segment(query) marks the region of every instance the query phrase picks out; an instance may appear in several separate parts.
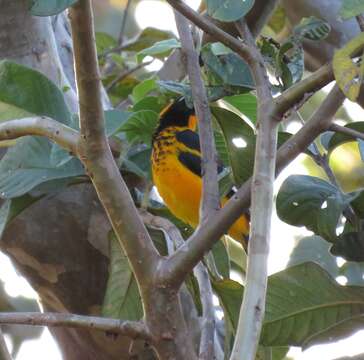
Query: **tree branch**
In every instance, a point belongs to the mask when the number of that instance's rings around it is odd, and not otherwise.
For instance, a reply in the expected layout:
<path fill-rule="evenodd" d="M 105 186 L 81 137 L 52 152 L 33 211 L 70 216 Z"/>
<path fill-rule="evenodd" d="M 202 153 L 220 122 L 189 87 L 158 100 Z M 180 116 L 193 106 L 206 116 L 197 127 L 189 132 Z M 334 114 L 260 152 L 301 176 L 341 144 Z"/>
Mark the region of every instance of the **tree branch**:
<path fill-rule="evenodd" d="M 151 340 L 151 335 L 143 322 L 127 321 L 101 317 L 77 315 L 76 314 L 54 313 L 19 312 L 11 313 L 0 312 L 0 324 L 8 324 L 31 325 L 54 327 L 84 328 L 91 330 L 95 329 L 112 333 L 118 334 L 129 337 L 133 339 L 138 339 Z"/>
<path fill-rule="evenodd" d="M 214 347 L 215 325 L 215 314 L 213 302 L 213 293 L 208 273 L 204 265 L 200 261 L 194 269 L 194 274 L 198 283 L 200 291 L 203 310 L 202 319 L 202 326 L 200 343 L 199 356 L 199 360 L 209 360 L 214 358 Z M 173 243 L 175 248 L 178 248 L 184 244 L 184 240 L 178 228 L 166 218 L 155 216 L 145 211 L 140 210 L 140 214 L 144 222 L 150 226 L 155 227 L 163 231 Z"/>
<path fill-rule="evenodd" d="M 198 13 L 192 9 L 181 0 L 166 0 L 170 5 L 194 24 L 212 37 L 221 42 L 234 51 L 247 61 L 249 60 L 251 55 L 247 46 L 239 40 L 230 35 L 221 29 L 209 20 Z M 250 60 L 253 61 L 253 59 Z"/>
<path fill-rule="evenodd" d="M 200 343 L 199 354 L 199 360 L 207 360 L 214 359 L 214 347 L 215 325 L 215 311 L 213 303 L 213 294 L 210 279 L 207 270 L 204 265 L 200 262 L 194 269 L 194 274 L 198 282 L 203 310 L 202 326 Z"/>
<path fill-rule="evenodd" d="M 250 196 L 252 180 L 248 179 L 238 190 L 238 191 L 210 221 L 203 227 L 198 228 L 192 236 L 171 256 L 167 260 L 165 265 L 166 271 L 172 277 L 179 277 L 183 279 L 185 275 L 193 270 L 194 266 L 200 261 L 204 254 L 211 249 L 213 245 L 227 230 L 245 210 L 249 208 L 251 198 Z M 281 147 L 277 154 L 277 164 L 276 175 L 297 156 L 306 149 L 309 144 L 322 132 L 327 130 L 326 123 L 322 123 L 322 113 L 327 113 L 327 108 L 323 112 L 319 109 L 307 124 Z M 333 77 L 331 65 L 327 65 L 317 71 L 299 83 L 293 86 L 275 99 L 276 103 L 275 120 L 282 120 L 284 113 L 303 97 L 306 92 L 314 91 L 330 82 Z M 337 110 L 337 106 L 341 104 L 336 97 L 333 101 L 329 101 L 329 105 L 335 114 Z M 332 119 L 331 117 L 328 122 L 331 123 Z M 315 122 L 319 122 L 316 127 Z M 304 130 L 308 127 L 308 131 Z M 325 100 L 322 107 L 326 102 Z"/>
<path fill-rule="evenodd" d="M 353 138 L 353 140 L 358 139 L 364 140 L 364 133 L 358 131 L 350 128 L 346 127 L 334 123 L 332 124 L 331 124 L 328 130 L 347 135 Z"/>
<path fill-rule="evenodd" d="M 112 156 L 105 132 L 104 123 L 104 115 L 101 102 L 101 84 L 95 46 L 92 9 L 90 0 L 79 0 L 70 10 L 76 77 L 80 108 L 80 131 L 81 135 L 79 145 L 80 158 L 95 187 L 101 202 L 105 209 L 115 232 L 130 261 L 139 285 L 151 281 L 150 275 L 156 267 L 160 257 L 143 223 L 140 218 L 126 185 Z"/>
<path fill-rule="evenodd" d="M 284 143 L 279 149 L 277 155 L 276 176 L 293 160 L 301 153 L 305 151 L 310 144 L 323 132 L 327 131 L 330 127 L 333 120 L 334 116 L 342 104 L 345 99 L 344 95 L 336 84 L 327 96 L 321 105 L 299 131 Z"/>
<path fill-rule="evenodd" d="M 200 206 L 200 227 L 207 221 L 212 213 L 217 211 L 220 207 L 217 167 L 217 158 L 213 132 L 209 104 L 203 81 L 201 75 L 198 55 L 195 49 L 189 23 L 179 12 L 175 11 L 175 19 L 182 47 L 182 51 L 186 58 L 188 76 L 190 81 L 195 110 L 197 115 L 199 127 L 199 135 L 201 147 L 203 183 L 202 192 L 202 198 Z"/>
<path fill-rule="evenodd" d="M 15 139 L 23 136 L 32 135 L 38 135 L 47 137 L 69 151 L 73 154 L 77 155 L 77 146 L 79 138 L 79 135 L 77 131 L 59 122 L 47 117 L 28 117 L 30 118 L 25 118 L 7 121 L 0 124 L 0 140 L 6 140 Z"/>
<path fill-rule="evenodd" d="M 255 62 L 248 62 L 256 84 L 258 103 L 258 112 L 257 117 L 258 121 L 254 168 L 252 181 L 251 226 L 251 235 L 248 247 L 248 256 L 246 282 L 243 301 L 240 312 L 235 342 L 230 359 L 239 360 L 243 358 L 247 360 L 254 360 L 255 358 L 265 311 L 265 300 L 267 284 L 268 268 L 267 264 L 268 260 L 272 212 L 273 206 L 273 186 L 275 175 L 275 164 L 277 148 L 277 127 L 278 123 L 275 119 L 274 106 L 270 85 L 265 68 L 263 59 L 247 26 L 244 21 L 239 21 L 235 24 L 255 58 Z"/>

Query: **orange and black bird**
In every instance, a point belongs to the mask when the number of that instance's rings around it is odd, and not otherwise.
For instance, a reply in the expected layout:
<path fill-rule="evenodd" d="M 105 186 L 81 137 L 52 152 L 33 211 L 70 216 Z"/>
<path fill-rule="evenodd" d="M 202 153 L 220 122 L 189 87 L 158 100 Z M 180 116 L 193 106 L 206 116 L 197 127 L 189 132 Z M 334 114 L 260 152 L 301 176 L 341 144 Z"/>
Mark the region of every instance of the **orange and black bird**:
<path fill-rule="evenodd" d="M 159 193 L 169 210 L 178 218 L 184 222 L 195 228 L 199 222 L 199 210 L 202 191 L 202 180 L 201 157 L 199 137 L 196 131 L 197 124 L 197 120 L 194 109 L 188 108 L 185 103 L 184 98 L 180 98 L 165 108 L 160 115 L 159 124 L 152 138 L 152 172 L 154 184 L 157 188 Z M 249 220 L 248 215 L 243 215 L 235 222 L 228 232 L 231 237 L 242 244 L 246 250 L 249 231 Z M 229 195 L 221 199 L 222 207 L 228 199 Z M 220 165 L 217 169 L 220 173 L 223 169 Z"/>

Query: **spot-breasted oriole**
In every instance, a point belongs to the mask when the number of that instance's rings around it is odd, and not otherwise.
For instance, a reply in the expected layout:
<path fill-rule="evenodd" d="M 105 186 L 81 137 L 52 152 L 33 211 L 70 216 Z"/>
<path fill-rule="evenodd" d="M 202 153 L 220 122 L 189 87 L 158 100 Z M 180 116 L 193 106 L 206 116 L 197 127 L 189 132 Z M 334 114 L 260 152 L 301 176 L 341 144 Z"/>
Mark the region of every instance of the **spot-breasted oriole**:
<path fill-rule="evenodd" d="M 169 210 L 178 218 L 193 227 L 197 226 L 199 222 L 199 209 L 202 190 L 201 165 L 201 157 L 199 137 L 196 131 L 197 121 L 194 109 L 189 109 L 186 105 L 184 99 L 180 98 L 165 108 L 160 115 L 159 125 L 154 134 L 152 140 L 152 172 L 154 184 L 157 188 L 159 193 Z M 241 243 L 246 250 L 247 242 L 249 231 L 249 220 L 248 215 L 243 215 L 237 220 L 229 230 L 228 234 L 237 241 Z M 228 199 L 229 195 L 221 199 L 222 207 Z M 223 166 L 218 166 L 218 173 L 223 170 Z"/>

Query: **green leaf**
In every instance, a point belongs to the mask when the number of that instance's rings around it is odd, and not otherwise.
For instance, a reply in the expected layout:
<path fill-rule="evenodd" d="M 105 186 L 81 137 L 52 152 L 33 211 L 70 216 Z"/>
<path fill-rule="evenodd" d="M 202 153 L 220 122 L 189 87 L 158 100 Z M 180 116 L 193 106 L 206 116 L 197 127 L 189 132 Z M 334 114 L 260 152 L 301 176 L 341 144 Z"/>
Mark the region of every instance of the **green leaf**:
<path fill-rule="evenodd" d="M 235 184 L 239 186 L 245 182 L 252 174 L 254 163 L 255 141 L 255 136 L 252 128 L 244 122 L 244 120 L 234 113 L 222 108 L 214 107 L 210 107 L 213 115 L 217 121 L 222 131 L 228 151 L 229 161 L 230 163 Z M 232 140 L 239 139 L 247 144 L 245 147 L 237 147 Z"/>
<path fill-rule="evenodd" d="M 305 348 L 318 343 L 336 341 L 351 334 L 362 326 L 364 307 L 364 289 L 357 287 L 345 287 L 340 285 L 316 264 L 306 263 L 285 270 L 269 277 L 265 319 L 261 339 L 261 343 L 266 346 L 301 346 Z"/>
<path fill-rule="evenodd" d="M 256 96 L 250 93 L 245 93 L 247 94 L 242 94 L 231 96 L 225 97 L 222 99 L 239 111 L 240 113 L 249 118 L 250 121 L 254 124 L 256 124 L 257 114 L 257 100 Z"/>
<path fill-rule="evenodd" d="M 132 99 L 134 103 L 134 104 L 140 101 L 145 98 L 147 94 L 148 94 L 152 91 L 157 88 L 157 83 L 155 79 L 151 78 L 152 79 L 147 79 L 135 86 L 132 92 Z"/>
<path fill-rule="evenodd" d="M 331 247 L 330 251 L 333 255 L 343 257 L 346 261 L 363 262 L 364 260 L 364 231 L 353 231 L 351 232 L 347 232 L 343 233 L 336 239 L 335 243 Z"/>
<path fill-rule="evenodd" d="M 277 196 L 277 213 L 281 220 L 289 224 L 297 226 L 305 226 L 328 241 L 335 241 L 336 237 L 336 230 L 341 213 L 353 199 L 352 195 L 347 194 L 343 195 L 339 189 L 325 181 L 319 178 L 303 175 L 292 175 L 285 180 L 281 187 Z"/>
<path fill-rule="evenodd" d="M 146 27 L 148 28 L 143 29 L 141 33 L 133 40 L 128 44 L 123 45 L 123 51 L 133 51 L 138 52 L 146 48 L 152 47 L 155 43 L 172 38 L 175 38 L 174 34 L 171 32 L 150 27 Z"/>
<path fill-rule="evenodd" d="M 230 22 L 238 20 L 244 16 L 250 11 L 254 4 L 254 0 L 206 0 L 208 14 L 212 17 L 218 20 L 225 22 Z"/>
<path fill-rule="evenodd" d="M 114 233 L 111 233 L 109 237 L 110 245 L 110 264 L 109 277 L 102 307 L 102 315 L 106 317 L 130 320 L 140 320 L 143 315 L 143 310 L 140 296 L 136 281 L 130 268 L 128 260 L 121 247 Z"/>
<path fill-rule="evenodd" d="M 154 112 L 159 114 L 163 108 L 164 108 L 165 104 L 160 102 L 158 97 L 151 96 L 147 96 L 135 103 L 133 107 L 133 112 L 135 112 L 143 110 L 149 110 L 154 111 Z"/>
<path fill-rule="evenodd" d="M 364 74 L 364 62 L 359 63 L 350 58 L 359 51 L 363 49 L 364 43 L 364 34 L 362 33 L 350 41 L 341 49 L 335 52 L 333 59 L 333 65 L 334 75 L 337 83 L 340 88 L 348 99 L 355 102 L 359 95 L 360 89 Z"/>
<path fill-rule="evenodd" d="M 50 154 L 51 150 L 51 145 L 45 138 L 39 137 L 26 137 L 18 140 L 16 146 L 10 148 L 6 154 L 1 160 L 0 165 L 0 197 L 6 199 L 18 197 L 28 192 L 40 184 L 52 180 L 68 178 L 84 174 L 83 168 L 79 160 L 74 158 L 61 166 L 55 167 L 51 162 Z"/>
<path fill-rule="evenodd" d="M 247 64 L 238 55 L 233 52 L 223 55 L 217 56 L 213 51 L 213 44 L 207 44 L 202 48 L 201 53 L 202 59 L 205 66 L 226 85 L 237 86 L 245 88 L 248 90 L 254 89 L 255 85 L 249 68 Z"/>
<path fill-rule="evenodd" d="M 314 262 L 319 265 L 324 269 L 335 279 L 339 274 L 339 269 L 337 265 L 336 259 L 329 251 L 330 247 L 329 243 L 320 237 L 315 235 L 300 239 L 296 246 L 292 251 L 287 267 L 290 267 L 307 262 Z"/>
<path fill-rule="evenodd" d="M 119 132 L 122 126 L 130 117 L 133 113 L 125 111 L 117 110 L 108 110 L 104 112 L 105 120 L 105 125 L 106 135 L 109 137 Z"/>
<path fill-rule="evenodd" d="M 101 54 L 108 50 L 115 48 L 118 45 L 117 41 L 114 37 L 107 33 L 103 32 L 97 32 L 96 31 L 95 36 L 97 51 L 98 54 Z"/>
<path fill-rule="evenodd" d="M 240 309 L 243 293 L 243 286 L 235 281 L 228 279 L 216 281 L 212 282 L 213 289 L 220 301 L 220 303 L 224 311 L 224 318 L 227 323 L 232 327 L 233 333 L 235 335 L 238 323 Z"/>
<path fill-rule="evenodd" d="M 129 151 L 125 159 L 123 159 L 122 168 L 127 171 L 131 172 L 140 177 L 151 181 L 151 148 L 148 147 L 146 148 L 143 147 L 142 149 L 137 148 Z"/>
<path fill-rule="evenodd" d="M 164 58 L 168 56 L 172 50 L 177 49 L 175 48 L 180 48 L 181 46 L 180 42 L 176 39 L 175 38 L 171 38 L 171 39 L 164 40 L 157 42 L 153 45 L 150 47 L 138 52 L 137 57 L 137 63 L 141 63 L 143 59 L 147 56 L 150 56 L 160 58 Z"/>
<path fill-rule="evenodd" d="M 39 72 L 18 64 L 3 59 L 0 63 L 0 121 L 8 120 L 20 117 L 19 115 L 29 116 L 31 114 L 42 116 L 48 116 L 65 124 L 70 124 L 71 120 L 71 115 L 66 104 L 61 90 L 46 77 Z"/>
<path fill-rule="evenodd" d="M 326 22 L 313 16 L 307 18 L 302 18 L 299 24 L 295 27 L 293 32 L 297 36 L 305 38 L 310 40 L 317 41 L 325 39 L 329 34 L 331 30 L 330 25 Z"/>
<path fill-rule="evenodd" d="M 55 15 L 63 11 L 77 2 L 77 0 L 27 0 L 29 1 L 30 11 L 32 15 L 39 16 L 50 16 Z"/>
<path fill-rule="evenodd" d="M 225 278 L 229 278 L 230 276 L 230 265 L 229 256 L 225 247 L 225 246 L 222 241 L 218 241 L 213 247 L 212 249 L 213 259 L 214 257 L 216 267 L 219 274 Z"/>
<path fill-rule="evenodd" d="M 330 155 L 334 149 L 339 146 L 345 143 L 355 141 L 358 139 L 356 138 L 342 133 L 336 132 L 331 136 L 331 137 L 328 143 L 328 148 Z M 359 132 L 364 133 L 364 122 L 360 121 L 347 124 L 344 127 L 355 130 Z"/>
<path fill-rule="evenodd" d="M 349 335 L 362 328 L 364 319 L 364 289 L 360 287 L 345 287 L 340 285 L 333 279 L 324 270 L 314 263 L 305 263 L 284 270 L 268 277 L 268 284 L 265 317 L 260 342 L 264 346 L 301 346 L 305 348 L 318 343 L 336 341 Z M 226 319 L 236 329 L 243 292 L 243 286 L 231 280 L 213 281 L 213 287 L 223 307 Z"/>
<path fill-rule="evenodd" d="M 268 23 L 269 28 L 275 33 L 277 34 L 283 30 L 285 26 L 287 19 L 286 13 L 284 8 L 282 5 L 278 5 L 274 11 Z"/>
<path fill-rule="evenodd" d="M 158 123 L 159 115 L 153 111 L 147 110 L 142 110 L 132 114 L 122 125 L 119 129 L 119 131 L 125 132 L 128 141 L 132 143 L 137 142 L 142 142 L 146 144 L 150 145 L 152 136 L 156 128 Z"/>
<path fill-rule="evenodd" d="M 303 74 L 304 68 L 304 61 L 303 50 L 302 46 L 300 42 L 297 38 L 292 36 L 286 42 L 282 44 L 278 51 L 276 55 L 276 59 L 275 74 L 277 79 L 282 83 L 283 89 L 287 89 L 289 87 L 293 84 L 301 80 Z"/>
<path fill-rule="evenodd" d="M 342 18 L 342 19 L 346 20 L 361 14 L 364 12 L 364 1 L 362 0 L 343 0 L 342 2 L 342 6 L 339 13 Z"/>

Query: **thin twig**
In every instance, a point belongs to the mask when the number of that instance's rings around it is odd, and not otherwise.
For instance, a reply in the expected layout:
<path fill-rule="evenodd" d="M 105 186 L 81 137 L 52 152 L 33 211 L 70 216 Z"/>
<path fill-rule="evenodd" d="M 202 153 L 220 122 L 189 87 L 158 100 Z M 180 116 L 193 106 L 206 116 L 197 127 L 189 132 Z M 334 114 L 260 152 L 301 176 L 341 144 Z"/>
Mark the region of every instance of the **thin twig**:
<path fill-rule="evenodd" d="M 341 133 L 349 136 L 353 138 L 353 140 L 358 139 L 364 140 L 364 133 L 357 131 L 357 130 L 346 127 L 334 123 L 330 125 L 329 130 L 332 131 L 339 133 Z"/>
<path fill-rule="evenodd" d="M 116 85 L 124 79 L 130 75 L 153 62 L 153 60 L 145 62 L 144 62 L 133 67 L 122 72 L 109 84 L 105 87 L 107 91 L 109 91 L 113 89 L 115 85 Z"/>
<path fill-rule="evenodd" d="M 118 41 L 119 45 L 121 46 L 123 42 L 125 29 L 129 13 L 129 11 L 132 0 L 128 0 L 125 8 L 123 14 L 122 19 L 121 26 L 119 34 Z"/>
<path fill-rule="evenodd" d="M 135 339 L 139 338 L 147 340 L 151 340 L 151 335 L 143 322 L 131 321 L 126 321 L 108 318 L 91 316 L 86 316 L 73 314 L 57 313 L 18 312 L 14 313 L 10 313 L 0 312 L 0 324 L 14 324 L 39 326 L 58 327 L 83 328 L 91 330 L 94 329 L 122 335 Z"/>
<path fill-rule="evenodd" d="M 230 48 L 238 54 L 247 61 L 251 56 L 250 52 L 246 45 L 240 41 L 229 34 L 222 30 L 209 20 L 198 13 L 192 9 L 181 0 L 166 0 L 170 5 L 194 24 L 205 32 L 213 37 L 217 41 L 221 42 Z M 252 62 L 255 59 L 251 59 Z"/>
<path fill-rule="evenodd" d="M 199 135 L 201 147 L 203 183 L 202 192 L 202 198 L 200 206 L 200 227 L 208 220 L 212 213 L 216 212 L 220 208 L 220 204 L 218 184 L 217 163 L 217 158 L 211 119 L 211 115 L 206 90 L 202 79 L 198 55 L 195 49 L 193 40 L 188 20 L 182 15 L 175 10 L 175 15 L 176 23 L 182 47 L 182 51 L 186 57 L 188 75 L 191 85 L 191 89 L 194 103 L 194 107 L 197 115 L 199 127 Z"/>
<path fill-rule="evenodd" d="M 12 360 L 12 357 L 8 349 L 3 332 L 2 331 L 1 326 L 0 329 L 0 358 L 3 360 Z"/>
<path fill-rule="evenodd" d="M 203 314 L 201 335 L 199 353 L 199 360 L 207 360 L 214 359 L 214 348 L 215 326 L 215 311 L 213 303 L 213 294 L 210 279 L 206 268 L 201 262 L 194 268 L 194 274 L 196 278 L 199 285 L 200 292 L 202 305 L 203 309 Z"/>

